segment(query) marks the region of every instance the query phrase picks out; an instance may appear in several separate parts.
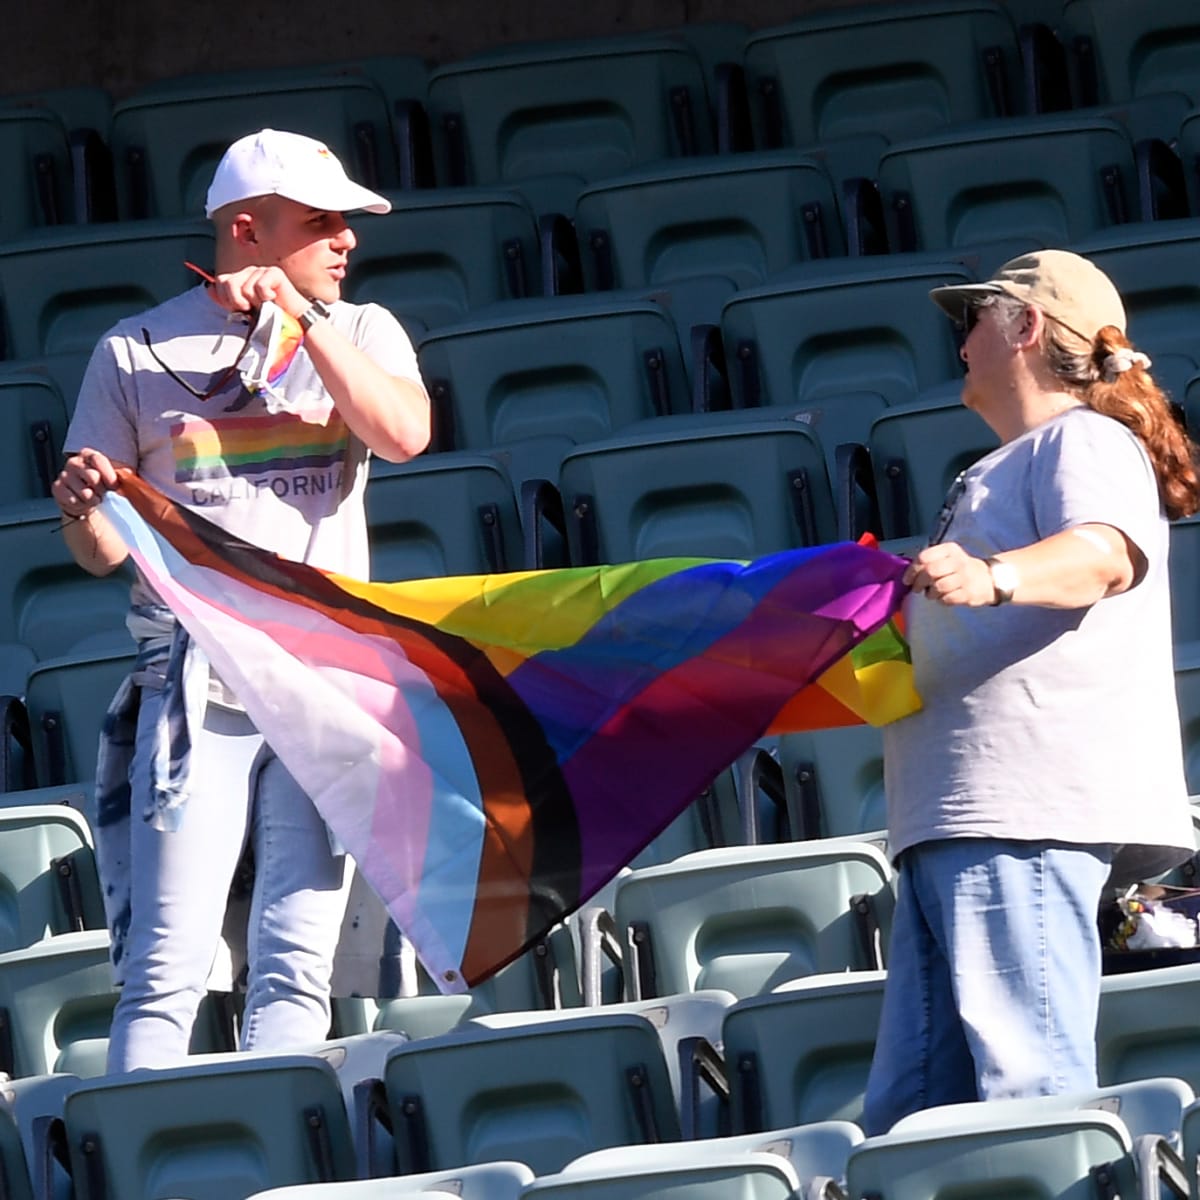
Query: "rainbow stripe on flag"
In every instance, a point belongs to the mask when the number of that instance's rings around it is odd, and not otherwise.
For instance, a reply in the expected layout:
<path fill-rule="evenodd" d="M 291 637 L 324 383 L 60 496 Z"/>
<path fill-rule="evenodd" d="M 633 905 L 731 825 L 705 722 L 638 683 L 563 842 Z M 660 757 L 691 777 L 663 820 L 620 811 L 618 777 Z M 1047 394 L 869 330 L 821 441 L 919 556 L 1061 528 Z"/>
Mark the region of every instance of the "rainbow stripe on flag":
<path fill-rule="evenodd" d="M 459 991 L 486 978 L 526 949 L 615 875 L 724 768 L 765 732 L 893 720 L 918 708 L 905 646 L 891 621 L 903 597 L 904 560 L 852 542 L 782 553 L 748 563 L 666 558 L 609 566 L 381 583 L 339 577 L 249 546 L 169 500 L 127 471 L 104 504 L 140 568 L 239 698 L 265 738 L 308 794 L 444 991 Z"/>

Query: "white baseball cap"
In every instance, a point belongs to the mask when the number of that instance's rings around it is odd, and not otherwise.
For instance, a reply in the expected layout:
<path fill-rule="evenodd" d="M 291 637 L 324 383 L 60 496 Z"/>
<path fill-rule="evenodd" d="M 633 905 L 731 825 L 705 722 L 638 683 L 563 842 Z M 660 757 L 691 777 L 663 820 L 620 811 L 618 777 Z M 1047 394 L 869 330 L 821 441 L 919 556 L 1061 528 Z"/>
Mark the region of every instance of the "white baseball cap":
<path fill-rule="evenodd" d="M 388 213 L 391 208 L 390 200 L 350 180 L 338 158 L 323 143 L 303 135 L 269 129 L 236 140 L 226 151 L 217 167 L 206 198 L 206 217 L 227 205 L 260 196 L 278 195 L 316 209 L 334 212 L 364 210 L 375 213 Z"/>

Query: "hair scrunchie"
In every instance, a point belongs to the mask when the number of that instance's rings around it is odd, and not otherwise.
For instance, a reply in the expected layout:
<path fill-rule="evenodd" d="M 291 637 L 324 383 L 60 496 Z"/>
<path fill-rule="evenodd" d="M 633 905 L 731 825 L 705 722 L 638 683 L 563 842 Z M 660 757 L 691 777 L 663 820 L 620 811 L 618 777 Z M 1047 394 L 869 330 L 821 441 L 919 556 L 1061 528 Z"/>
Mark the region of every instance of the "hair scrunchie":
<path fill-rule="evenodd" d="M 1118 376 L 1130 370 L 1135 365 L 1139 366 L 1144 370 L 1148 370 L 1152 364 L 1150 358 L 1145 354 L 1127 347 L 1120 347 L 1105 357 L 1102 363 L 1102 369 L 1105 382 L 1113 382 Z"/>

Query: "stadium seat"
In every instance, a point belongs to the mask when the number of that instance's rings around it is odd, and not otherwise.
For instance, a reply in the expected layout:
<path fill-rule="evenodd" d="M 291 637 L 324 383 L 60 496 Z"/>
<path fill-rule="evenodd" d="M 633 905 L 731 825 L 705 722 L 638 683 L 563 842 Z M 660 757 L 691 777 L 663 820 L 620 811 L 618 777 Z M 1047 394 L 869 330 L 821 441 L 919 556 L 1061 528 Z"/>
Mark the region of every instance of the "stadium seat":
<path fill-rule="evenodd" d="M 440 184 L 500 184 L 521 189 L 538 215 L 571 212 L 576 193 L 586 183 L 659 159 L 710 153 L 714 147 L 703 68 L 686 44 L 676 38 L 635 35 L 498 48 L 442 65 L 431 72 L 428 97 L 438 156 L 437 177 Z"/>
<path fill-rule="evenodd" d="M 62 516 L 56 504 L 49 499 L 10 505 L 0 509 L 0 560 L 7 564 L 0 576 L 0 643 L 21 643 L 39 660 L 101 648 L 133 649 L 133 643 L 125 627 L 132 573 L 127 567 L 102 578 L 90 575 L 76 564 L 61 536 Z"/>
<path fill-rule="evenodd" d="M 0 1010 L 6 1035 L 0 1049 L 0 1069 L 14 1078 L 64 1071 L 79 1074 L 86 1063 L 103 1065 L 103 1052 L 96 1056 L 91 1048 L 107 1039 L 112 1012 L 117 996 L 109 963 L 109 939 L 107 930 L 91 929 L 61 934 L 0 954 Z"/>
<path fill-rule="evenodd" d="M 105 918 L 88 825 L 83 815 L 63 803 L 0 808 L 0 953 L 23 948 L 48 937 L 84 929 L 105 929 Z"/>
<path fill-rule="evenodd" d="M 495 302 L 534 295 L 541 290 L 537 234 L 533 214 L 518 195 L 501 191 L 459 189 L 390 193 L 392 212 L 355 219 L 353 226 L 357 241 L 343 293 L 353 303 L 377 302 L 390 310 L 404 325 L 414 342 L 427 330 L 464 318 L 470 311 Z"/>
<path fill-rule="evenodd" d="M 273 85 L 260 78 L 238 82 L 213 82 L 145 88 L 114 104 L 111 137 L 120 218 L 203 218 L 205 196 L 216 165 L 230 142 L 265 127 L 305 134 L 324 142 L 339 157 L 351 176 L 370 188 L 395 188 L 400 182 L 386 98 L 373 81 L 363 78 L 310 76 L 305 79 L 283 79 Z"/>
<path fill-rule="evenodd" d="M 877 1033 L 885 978 L 884 971 L 858 971 L 796 980 L 770 993 L 743 999 L 727 1012 L 723 1025 L 723 1053 L 730 1090 L 732 1132 L 748 1133 L 819 1121 L 843 1120 L 861 1124 L 863 1098 Z"/>
<path fill-rule="evenodd" d="M 0 1192 L 9 1200 L 32 1200 L 47 1193 L 34 1191 L 27 1153 L 16 1118 L 9 1109 L 0 1109 Z"/>
<path fill-rule="evenodd" d="M 986 1125 L 995 1118 L 1004 1120 L 1021 1112 L 1034 1117 L 1040 1112 L 1095 1110 L 1110 1112 L 1117 1116 L 1135 1143 L 1142 1138 L 1162 1139 L 1178 1148 L 1185 1110 L 1196 1100 L 1192 1088 L 1182 1080 L 1170 1077 L 1131 1080 L 1118 1084 L 1044 1096 L 1017 1098 L 998 1098 L 983 1102 L 968 1102 L 938 1106 L 915 1112 L 897 1122 L 891 1132 L 904 1133 L 973 1124 Z"/>
<path fill-rule="evenodd" d="M 127 648 L 75 653 L 39 661 L 30 671 L 25 695 L 37 782 L 40 787 L 94 779 L 98 743 L 108 705 L 134 662 L 135 651 L 131 640 Z"/>
<path fill-rule="evenodd" d="M 832 972 L 879 969 L 884 965 L 882 953 L 892 913 L 891 870 L 884 855 L 872 844 L 836 841 L 736 847 L 694 852 L 666 865 L 637 869 L 617 879 L 613 916 L 624 954 L 626 986 L 631 999 L 722 988 L 741 998 L 767 992 L 792 979 Z"/>
<path fill-rule="evenodd" d="M 328 1062 L 311 1055 L 242 1054 L 214 1055 L 177 1068 L 136 1071 L 83 1082 L 67 1095 L 63 1109 L 63 1126 L 77 1200 L 158 1195 L 207 1200 L 240 1200 L 271 1186 L 353 1179 L 355 1158 L 349 1122 L 335 1072 Z"/>
<path fill-rule="evenodd" d="M 1023 1109 L 1004 1119 L 996 1115 L 985 1123 L 966 1123 L 905 1133 L 897 1131 L 871 1138 L 853 1148 L 847 1160 L 846 1195 L 853 1200 L 941 1200 L 974 1195 L 1017 1197 L 1066 1197 L 1104 1195 L 1138 1194 L 1131 1139 L 1120 1119 L 1107 1112 L 1082 1110 L 1027 1113 Z"/>
<path fill-rule="evenodd" d="M 1131 341 L 1151 356 L 1153 375 L 1174 401 L 1183 406 L 1188 379 L 1200 368 L 1200 283 L 1188 264 L 1200 247 L 1200 219 L 1144 222 L 1108 229 L 1075 243 L 1070 248 L 1090 259 L 1110 277 L 1122 296 L 1128 318 L 1128 330 Z"/>
<path fill-rule="evenodd" d="M 745 419 L 746 413 L 714 413 L 705 428 L 696 428 L 687 416 L 676 432 L 672 417 L 658 420 L 655 431 L 639 430 L 579 446 L 564 458 L 559 480 L 572 562 L 578 565 L 686 555 L 748 560 L 776 550 L 819 544 L 835 538 L 836 518 L 823 449 L 810 429 L 794 420 Z"/>
<path fill-rule="evenodd" d="M 60 453 L 67 427 L 67 402 L 50 376 L 38 371 L 2 364 L 0 368 L 0 509 L 15 502 L 49 497 L 51 485 L 60 468 Z"/>
<path fill-rule="evenodd" d="M 1176 644 L 1174 668 L 1176 691 L 1180 714 L 1185 776 L 1189 795 L 1200 794 L 1200 646 L 1188 641 Z M 1194 595 L 1189 601 L 1194 604 Z"/>
<path fill-rule="evenodd" d="M 434 405 L 435 436 L 439 447 L 479 450 L 546 437 L 564 437 L 575 443 L 596 441 L 640 419 L 688 411 L 689 397 L 686 371 L 673 322 L 659 305 L 600 296 L 581 296 L 501 306 L 431 332 L 421 340 L 417 357 Z"/>
<path fill-rule="evenodd" d="M 886 828 L 887 821 L 884 789 L 882 737 L 880 728 L 862 725 L 780 735 L 778 739 L 778 759 L 788 804 L 790 827 L 795 837 L 807 839 L 873 834 Z"/>
<path fill-rule="evenodd" d="M 581 192 L 574 211 L 585 281 L 589 290 L 638 287 L 716 275 L 742 288 L 762 283 L 771 275 L 801 261 L 845 254 L 838 200 L 822 163 L 789 150 L 666 162 L 591 184 Z"/>
<path fill-rule="evenodd" d="M 615 1145 L 679 1140 L 680 1126 L 658 1034 L 647 1018 L 626 1013 L 609 1016 L 596 1009 L 571 1019 L 504 1029 L 472 1028 L 404 1044 L 389 1055 L 384 1080 L 390 1124 L 397 1151 L 397 1173 L 402 1175 L 490 1161 L 521 1161 L 538 1175 L 558 1170 L 582 1153 Z"/>
<path fill-rule="evenodd" d="M 564 1022 L 570 1023 L 590 1011 L 611 1019 L 632 1013 L 649 1020 L 658 1033 L 669 1076 L 683 1140 L 689 1142 L 698 1137 L 718 1136 L 724 1129 L 724 1097 L 721 1091 L 705 1086 L 705 1065 L 715 1059 L 723 1016 L 737 998 L 730 992 L 718 988 L 603 1005 L 599 1010 L 495 1013 L 471 1019 L 466 1026 L 502 1030 L 537 1024 L 549 1026 Z"/>
<path fill-rule="evenodd" d="M 1163 1076 L 1181 1079 L 1194 1089 L 1200 1086 L 1200 1045 L 1192 1015 L 1200 987 L 1200 963 L 1187 963 L 1102 976 L 1097 1034 L 1098 1074 L 1100 1085 L 1111 1085 Z"/>
<path fill-rule="evenodd" d="M 734 408 L 791 406 L 795 408 L 820 407 L 823 422 L 836 426 L 840 399 L 856 394 L 876 395 L 889 405 L 907 402 L 921 390 L 962 375 L 953 324 L 940 318 L 927 297 L 932 287 L 976 281 L 977 275 L 972 259 L 893 256 L 825 264 L 821 270 L 800 272 L 733 295 L 722 310 L 721 326 Z M 865 434 L 874 411 L 870 409 L 840 432 Z"/>
<path fill-rule="evenodd" d="M 998 438 L 976 413 L 963 407 L 957 399 L 957 385 L 927 395 L 925 402 L 890 410 L 878 416 L 871 426 L 869 449 L 876 485 L 883 538 L 889 539 L 932 535 L 940 510 L 950 501 L 959 473 L 1000 444 Z"/>
<path fill-rule="evenodd" d="M 582 1001 L 574 936 L 566 924 L 560 924 L 538 943 L 487 980 L 464 993 L 441 995 L 427 973 L 414 959 L 411 966 L 402 958 L 397 981 L 387 980 L 378 1000 L 372 1028 L 402 1031 L 414 1039 L 448 1032 L 468 1021 L 494 1014 L 543 1012 L 576 1009 Z M 393 926 L 384 944 L 389 947 L 403 939 Z"/>
<path fill-rule="evenodd" d="M 1140 201 L 1134 147 L 1126 129 L 1113 120 L 1067 114 L 984 122 L 890 145 L 879 161 L 878 182 L 888 223 L 889 244 L 894 251 L 937 250 L 1023 237 L 1044 245 L 1063 246 L 1101 229 L 1138 218 Z"/>
<path fill-rule="evenodd" d="M 524 1164 L 512 1162 L 495 1162 L 406 1176 L 402 1179 L 390 1177 L 329 1184 L 311 1184 L 269 1189 L 256 1195 L 256 1200 L 407 1200 L 436 1200 L 441 1197 L 456 1197 L 460 1200 L 520 1200 L 524 1187 L 534 1180 L 534 1175 Z"/>
<path fill-rule="evenodd" d="M 6 165 L 0 180 L 0 240 L 13 239 L 41 226 L 51 226 L 74 220 L 71 153 L 66 130 L 57 114 L 46 108 L 10 108 L 0 104 L 0 160 Z"/>
<path fill-rule="evenodd" d="M 1070 51 L 1076 101 L 1080 105 L 1123 100 L 1160 92 L 1181 91 L 1200 103 L 1200 66 L 1196 58 L 1200 47 L 1200 34 L 1193 7 L 1185 0 L 1158 0 L 1150 4 L 1129 4 L 1116 0 L 1065 0 L 1061 20 L 1062 39 Z"/>
<path fill-rule="evenodd" d="M 676 1145 L 627 1146 L 594 1152 L 572 1161 L 559 1174 L 539 1177 L 523 1194 L 528 1197 L 594 1198 L 598 1200 L 629 1200 L 685 1194 L 690 1198 L 739 1196 L 747 1200 L 822 1195 L 822 1181 L 841 1179 L 850 1150 L 863 1140 L 860 1129 L 848 1122 L 821 1122 L 762 1134 L 694 1140 Z"/>
<path fill-rule="evenodd" d="M 401 465 L 373 460 L 366 490 L 366 507 L 371 556 L 371 579 L 390 582 L 436 576 L 482 574 L 518 569 L 523 564 L 523 536 L 512 483 L 506 471 L 494 458 L 474 453 L 451 453 L 419 457 Z"/>
<path fill-rule="evenodd" d="M 985 0 L 933 1 L 811 13 L 787 24 L 757 30 L 746 41 L 744 62 L 756 143 L 760 147 L 820 145 L 830 151 L 845 141 L 865 143 L 861 174 L 867 174 L 872 152 L 879 144 L 930 133 L 947 125 L 1022 112 L 1021 73 L 1016 34 L 1002 6 Z"/>
<path fill-rule="evenodd" d="M 197 277 L 183 265 L 189 260 L 203 267 L 212 266 L 212 229 L 203 222 L 157 221 L 69 227 L 46 231 L 0 246 L 0 297 L 4 312 L 4 358 L 34 359 L 49 356 L 90 354 L 101 335 L 120 319 L 157 304 L 198 283 Z M 72 412 L 75 396 L 64 391 Z"/>
<path fill-rule="evenodd" d="M 1169 571 L 1172 599 L 1172 618 L 1173 640 L 1177 648 L 1200 642 L 1200 606 L 1195 602 L 1200 593 L 1200 515 L 1172 521 L 1170 540 L 1170 566 Z"/>
<path fill-rule="evenodd" d="M 1200 108 L 1192 108 L 1180 124 L 1177 145 L 1178 152 L 1183 165 L 1184 175 L 1192 214 L 1200 216 L 1200 176 L 1197 171 L 1200 167 Z"/>

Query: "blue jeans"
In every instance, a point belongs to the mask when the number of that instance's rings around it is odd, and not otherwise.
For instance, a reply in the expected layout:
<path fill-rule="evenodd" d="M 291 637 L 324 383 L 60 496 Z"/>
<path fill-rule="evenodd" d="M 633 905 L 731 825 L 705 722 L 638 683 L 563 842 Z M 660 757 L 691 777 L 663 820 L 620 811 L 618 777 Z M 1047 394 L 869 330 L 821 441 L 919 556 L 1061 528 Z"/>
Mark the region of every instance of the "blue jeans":
<path fill-rule="evenodd" d="M 899 866 L 897 903 L 889 946 L 883 1011 L 864 1104 L 864 1129 L 869 1135 L 886 1132 L 899 1118 L 927 1107 L 967 1101 L 1052 1094 L 1096 1086 L 1095 1031 L 1102 968 L 1096 913 L 1112 855 L 1109 847 L 973 838 L 932 841 L 904 851 Z"/>
<path fill-rule="evenodd" d="M 248 977 L 241 1048 L 282 1049 L 323 1040 L 329 1033 L 332 962 L 345 906 L 345 856 L 331 853 L 328 833 L 315 808 L 243 714 L 209 705 L 201 732 L 193 738 L 190 792 L 178 830 L 163 832 L 140 819 L 141 801 L 149 786 L 149 761 L 162 693 L 148 687 L 143 690 L 132 773 L 134 813 L 131 843 L 131 921 L 125 950 L 125 978 L 113 1018 L 108 1057 L 109 1071 L 177 1065 L 186 1057 L 192 1028 L 218 945 L 230 884 L 247 838 L 252 844 L 256 867 L 247 934 Z"/>

